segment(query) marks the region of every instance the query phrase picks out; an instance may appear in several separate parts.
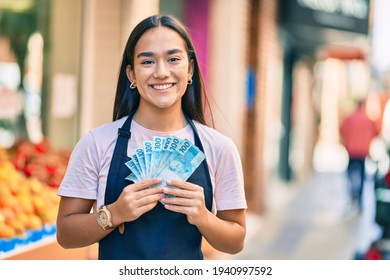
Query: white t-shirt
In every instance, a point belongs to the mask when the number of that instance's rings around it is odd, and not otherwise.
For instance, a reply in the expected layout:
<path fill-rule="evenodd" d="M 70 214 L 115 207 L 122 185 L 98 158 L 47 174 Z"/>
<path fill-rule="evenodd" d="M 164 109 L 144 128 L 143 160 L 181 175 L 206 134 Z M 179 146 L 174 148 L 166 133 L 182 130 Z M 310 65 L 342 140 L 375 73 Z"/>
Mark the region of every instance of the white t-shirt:
<path fill-rule="evenodd" d="M 73 150 L 66 173 L 60 186 L 58 192 L 58 196 L 63 196 L 96 200 L 95 209 L 99 209 L 103 205 L 108 174 L 111 161 L 117 138 L 118 129 L 122 126 L 126 119 L 126 116 L 116 121 L 102 125 L 92 130 L 82 137 Z M 216 211 L 238 209 L 246 209 L 247 207 L 244 190 L 244 184 L 241 160 L 237 149 L 233 141 L 216 130 L 194 121 L 196 127 L 204 150 L 213 187 L 213 204 L 212 211 L 215 215 Z M 190 125 L 188 125 L 182 129 L 170 132 L 159 132 L 150 130 L 143 127 L 138 124 L 133 120 L 131 124 L 131 137 L 128 143 L 128 156 L 132 155 L 136 148 L 143 147 L 143 141 L 153 140 L 153 136 L 158 136 L 165 137 L 169 135 L 178 137 L 182 139 L 186 138 L 194 144 L 194 133 Z"/>

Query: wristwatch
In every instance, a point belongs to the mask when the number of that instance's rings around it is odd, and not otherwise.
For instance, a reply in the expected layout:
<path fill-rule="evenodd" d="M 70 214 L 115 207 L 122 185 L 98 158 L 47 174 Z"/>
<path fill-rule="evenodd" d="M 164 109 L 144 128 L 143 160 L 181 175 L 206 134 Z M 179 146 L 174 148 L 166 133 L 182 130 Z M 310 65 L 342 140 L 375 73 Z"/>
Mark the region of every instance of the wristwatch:
<path fill-rule="evenodd" d="M 113 227 L 112 221 L 112 217 L 111 213 L 106 206 L 104 206 L 98 210 L 97 217 L 97 223 L 105 230 L 112 229 Z"/>

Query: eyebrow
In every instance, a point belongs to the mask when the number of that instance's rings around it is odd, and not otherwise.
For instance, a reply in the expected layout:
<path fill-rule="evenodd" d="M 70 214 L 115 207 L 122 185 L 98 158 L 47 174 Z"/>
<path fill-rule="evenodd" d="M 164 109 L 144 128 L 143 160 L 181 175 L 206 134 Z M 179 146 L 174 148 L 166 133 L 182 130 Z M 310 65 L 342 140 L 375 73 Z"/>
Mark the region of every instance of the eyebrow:
<path fill-rule="evenodd" d="M 150 57 L 154 56 L 155 53 L 153 52 L 142 52 L 137 55 L 137 58 L 142 57 Z M 183 50 L 181 49 L 173 49 L 166 51 L 166 54 L 171 55 L 177 53 L 183 53 Z"/>

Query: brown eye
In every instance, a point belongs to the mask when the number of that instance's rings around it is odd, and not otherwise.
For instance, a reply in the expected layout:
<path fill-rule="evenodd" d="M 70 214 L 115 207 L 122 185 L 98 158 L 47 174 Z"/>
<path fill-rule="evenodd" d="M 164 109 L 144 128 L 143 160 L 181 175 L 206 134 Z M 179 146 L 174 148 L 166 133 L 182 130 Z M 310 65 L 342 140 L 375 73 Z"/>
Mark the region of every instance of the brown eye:
<path fill-rule="evenodd" d="M 146 65 L 152 64 L 154 62 L 151 60 L 145 60 L 141 62 L 141 64 Z"/>
<path fill-rule="evenodd" d="M 176 62 L 180 61 L 180 59 L 176 57 L 172 57 L 174 58 L 169 58 L 168 61 L 171 62 Z"/>

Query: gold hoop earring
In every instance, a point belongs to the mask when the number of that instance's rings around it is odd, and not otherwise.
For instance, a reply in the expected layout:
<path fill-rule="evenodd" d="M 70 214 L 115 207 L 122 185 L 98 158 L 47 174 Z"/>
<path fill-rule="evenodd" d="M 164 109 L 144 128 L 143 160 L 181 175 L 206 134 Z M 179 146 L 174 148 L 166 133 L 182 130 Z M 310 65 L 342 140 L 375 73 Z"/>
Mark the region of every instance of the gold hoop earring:
<path fill-rule="evenodd" d="M 133 82 L 132 82 L 129 87 L 132 89 L 135 89 L 136 87 L 135 83 Z"/>
<path fill-rule="evenodd" d="M 191 85 L 193 81 L 192 78 L 193 77 L 189 77 L 188 81 L 187 82 L 188 85 Z"/>

